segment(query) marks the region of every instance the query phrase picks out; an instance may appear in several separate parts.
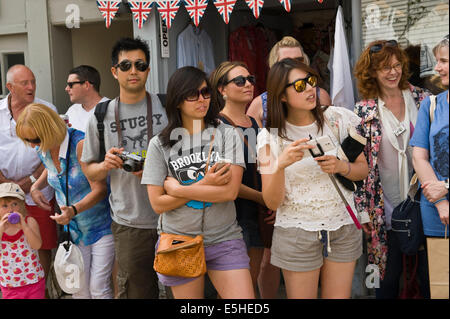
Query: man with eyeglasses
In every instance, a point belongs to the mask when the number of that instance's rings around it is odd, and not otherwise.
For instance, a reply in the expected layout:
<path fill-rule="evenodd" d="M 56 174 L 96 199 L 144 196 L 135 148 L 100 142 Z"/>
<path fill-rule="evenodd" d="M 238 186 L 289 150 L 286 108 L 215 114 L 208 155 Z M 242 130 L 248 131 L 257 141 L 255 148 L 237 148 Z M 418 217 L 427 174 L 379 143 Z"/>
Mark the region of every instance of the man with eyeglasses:
<path fill-rule="evenodd" d="M 35 149 L 27 146 L 16 136 L 16 122 L 19 116 L 26 107 L 32 103 L 38 103 L 46 105 L 57 112 L 56 108 L 53 104 L 35 97 L 36 87 L 36 80 L 32 71 L 25 65 L 18 64 L 13 66 L 7 71 L 6 78 L 7 81 L 6 86 L 10 93 L 4 99 L 0 100 L 0 183 L 10 182 L 18 184 L 26 194 L 26 207 L 29 214 L 36 219 L 39 225 L 43 242 L 41 247 L 38 252 L 40 260 L 43 266 L 46 279 L 51 265 L 51 249 L 56 248 L 57 244 L 57 240 L 56 223 L 48 216 L 53 215 L 54 209 L 54 192 L 49 186 L 45 187 L 42 191 L 47 201 L 40 207 L 32 200 L 30 190 L 32 185 L 39 177 L 44 169 Z"/>
<path fill-rule="evenodd" d="M 100 95 L 100 88 L 101 80 L 99 72 L 94 67 L 87 65 L 80 65 L 69 71 L 69 73 L 65 90 L 70 97 L 70 101 L 75 104 L 71 105 L 66 113 L 69 118 L 69 122 L 72 128 L 85 132 L 88 120 L 93 115 L 95 107 L 98 103 L 109 100 L 109 99 Z"/>
<path fill-rule="evenodd" d="M 165 111 L 156 94 L 147 94 L 145 86 L 149 72 L 149 49 L 147 44 L 140 39 L 125 38 L 118 41 L 112 49 L 112 74 L 119 84 L 120 92 L 119 97 L 109 102 L 104 119 L 104 141 L 106 154 L 101 158 L 97 116 L 89 118 L 81 161 L 88 163 L 84 174 L 94 180 L 105 179 L 109 175 L 111 188 L 110 201 L 113 221 L 112 228 L 115 244 L 116 259 L 119 265 L 118 278 L 118 298 L 138 298 L 155 299 L 159 297 L 158 281 L 153 266 L 155 252 L 154 248 L 157 240 L 157 226 L 158 216 L 151 207 L 145 185 L 141 185 L 142 170 L 135 172 L 128 172 L 123 169 L 123 160 L 115 154 L 125 151 L 144 157 L 152 155 L 147 153 L 147 146 L 152 135 L 159 134 L 168 123 Z"/>

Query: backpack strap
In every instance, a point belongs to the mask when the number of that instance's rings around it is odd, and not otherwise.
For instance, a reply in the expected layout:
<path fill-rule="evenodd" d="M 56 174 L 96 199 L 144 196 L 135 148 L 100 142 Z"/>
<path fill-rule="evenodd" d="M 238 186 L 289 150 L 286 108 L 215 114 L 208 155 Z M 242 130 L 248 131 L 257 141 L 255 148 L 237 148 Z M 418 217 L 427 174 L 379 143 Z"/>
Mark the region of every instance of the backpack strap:
<path fill-rule="evenodd" d="M 167 96 L 167 94 L 162 93 L 158 93 L 157 95 L 159 99 L 161 104 L 162 104 L 163 108 L 165 108 Z"/>
<path fill-rule="evenodd" d="M 436 97 L 435 95 L 431 95 L 430 98 L 430 125 L 433 122 L 435 113 L 436 105 Z"/>
<path fill-rule="evenodd" d="M 103 161 L 106 153 L 105 146 L 104 132 L 105 128 L 104 124 L 104 120 L 110 100 L 107 101 L 101 102 L 95 107 L 95 109 L 94 114 L 97 120 L 97 128 L 99 133 L 100 151 L 99 162 Z"/>
<path fill-rule="evenodd" d="M 98 103 L 95 108 L 94 114 L 97 120 L 97 128 L 99 133 L 100 151 L 99 162 L 103 161 L 106 153 L 105 144 L 104 133 L 105 129 L 104 122 L 104 118 L 105 118 L 108 106 L 111 100 Z M 162 93 L 157 95 L 163 107 L 165 108 L 165 106 L 167 95 Z M 149 96 L 147 96 L 147 104 L 148 106 Z M 150 131 L 149 138 L 153 135 Z M 150 99 L 150 105 L 152 104 Z M 150 110 L 151 110 L 151 106 L 150 106 Z"/>

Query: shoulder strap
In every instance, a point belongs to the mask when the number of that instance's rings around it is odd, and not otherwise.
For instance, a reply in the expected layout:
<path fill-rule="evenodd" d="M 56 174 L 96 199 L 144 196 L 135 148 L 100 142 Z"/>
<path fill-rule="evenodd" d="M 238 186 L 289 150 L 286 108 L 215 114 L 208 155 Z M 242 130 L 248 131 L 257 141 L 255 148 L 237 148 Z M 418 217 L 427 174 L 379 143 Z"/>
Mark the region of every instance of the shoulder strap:
<path fill-rule="evenodd" d="M 338 143 L 340 144 L 339 128 L 336 128 L 336 126 L 332 125 L 329 120 L 325 113 L 323 114 L 326 125 L 328 125 L 330 129 L 333 133 Z"/>
<path fill-rule="evenodd" d="M 104 132 L 104 123 L 103 123 L 107 110 L 110 100 L 102 102 L 100 102 L 95 108 L 94 114 L 97 120 L 97 128 L 99 133 L 100 151 L 99 161 L 103 161 L 104 157 L 106 153 L 105 147 Z"/>
<path fill-rule="evenodd" d="M 430 125 L 434 120 L 434 118 L 436 106 L 436 97 L 435 95 L 431 95 L 430 98 Z"/>
<path fill-rule="evenodd" d="M 162 93 L 158 93 L 157 95 L 163 107 L 164 109 L 166 104 L 167 95 Z"/>

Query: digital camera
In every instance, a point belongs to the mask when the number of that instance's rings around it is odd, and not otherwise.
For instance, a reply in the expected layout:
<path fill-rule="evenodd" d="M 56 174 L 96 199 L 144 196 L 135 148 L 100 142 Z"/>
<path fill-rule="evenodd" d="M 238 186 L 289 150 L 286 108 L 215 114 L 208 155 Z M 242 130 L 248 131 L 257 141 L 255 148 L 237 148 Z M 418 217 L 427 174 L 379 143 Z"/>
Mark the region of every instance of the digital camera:
<path fill-rule="evenodd" d="M 314 139 L 311 135 L 309 135 L 310 139 L 306 144 L 316 146 L 312 149 L 308 149 L 312 157 L 318 157 L 322 156 L 327 152 L 334 149 L 335 147 L 333 142 L 329 136 L 327 135 L 322 136 Z M 306 152 L 305 155 L 307 154 Z"/>
<path fill-rule="evenodd" d="M 145 159 L 138 155 L 124 151 L 120 154 L 116 154 L 118 157 L 122 159 L 123 163 L 123 169 L 128 172 L 136 172 L 142 170 L 143 168 L 144 163 Z"/>

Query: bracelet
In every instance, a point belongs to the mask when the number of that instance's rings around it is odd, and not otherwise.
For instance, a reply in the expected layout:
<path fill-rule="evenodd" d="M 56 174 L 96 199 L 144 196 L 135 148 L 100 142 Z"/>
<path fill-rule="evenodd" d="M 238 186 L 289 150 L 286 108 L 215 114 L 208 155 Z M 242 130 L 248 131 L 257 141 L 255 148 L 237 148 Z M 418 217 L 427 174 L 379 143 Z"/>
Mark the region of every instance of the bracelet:
<path fill-rule="evenodd" d="M 78 213 L 78 212 L 75 206 L 73 205 L 71 205 L 71 206 L 74 211 L 74 215 L 75 217 Z"/>
<path fill-rule="evenodd" d="M 346 174 L 341 174 L 342 177 L 348 176 L 349 175 L 351 171 L 351 167 L 349 162 L 347 161 L 343 161 L 346 162 L 348 166 L 348 170 Z"/>
<path fill-rule="evenodd" d="M 443 197 L 434 202 L 432 203 L 435 205 L 440 202 L 448 199 L 445 197 Z"/>

